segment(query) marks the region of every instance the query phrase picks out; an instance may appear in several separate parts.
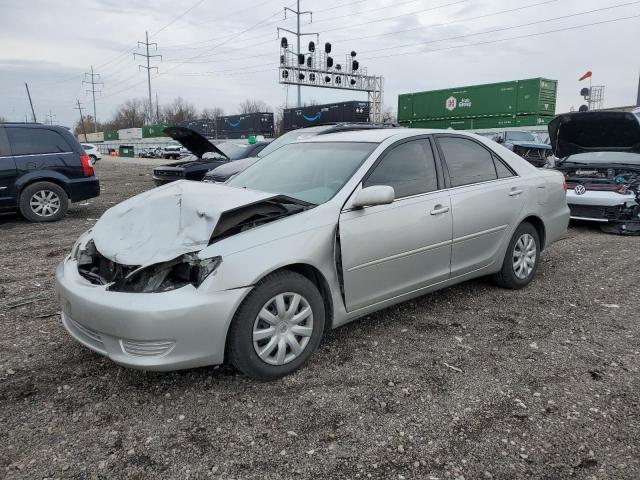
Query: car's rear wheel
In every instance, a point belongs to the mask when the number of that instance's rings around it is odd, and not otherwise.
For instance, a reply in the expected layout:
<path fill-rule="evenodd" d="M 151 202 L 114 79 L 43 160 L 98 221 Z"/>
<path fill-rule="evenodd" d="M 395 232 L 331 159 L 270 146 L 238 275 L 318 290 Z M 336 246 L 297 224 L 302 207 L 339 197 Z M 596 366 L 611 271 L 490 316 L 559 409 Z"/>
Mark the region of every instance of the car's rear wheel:
<path fill-rule="evenodd" d="M 228 338 L 228 351 L 231 362 L 237 369 L 249 376 L 262 381 L 273 380 L 292 373 L 307 362 L 319 344 L 323 333 L 325 321 L 325 310 L 322 296 L 314 284 L 307 278 L 297 273 L 289 271 L 281 271 L 268 276 L 257 284 L 238 309 L 230 327 Z"/>
<path fill-rule="evenodd" d="M 58 220 L 64 216 L 68 208 L 69 200 L 67 194 L 59 185 L 49 182 L 37 182 L 27 186 L 21 193 L 19 201 L 19 209 L 21 214 L 30 221 L 35 222 L 46 222 Z"/>
<path fill-rule="evenodd" d="M 538 267 L 539 260 L 540 244 L 539 235 L 535 227 L 531 224 L 527 222 L 523 222 L 516 230 L 510 241 L 503 263 L 501 271 L 497 273 L 494 277 L 495 282 L 502 287 L 512 289 L 519 289 L 528 285 L 534 277 Z"/>

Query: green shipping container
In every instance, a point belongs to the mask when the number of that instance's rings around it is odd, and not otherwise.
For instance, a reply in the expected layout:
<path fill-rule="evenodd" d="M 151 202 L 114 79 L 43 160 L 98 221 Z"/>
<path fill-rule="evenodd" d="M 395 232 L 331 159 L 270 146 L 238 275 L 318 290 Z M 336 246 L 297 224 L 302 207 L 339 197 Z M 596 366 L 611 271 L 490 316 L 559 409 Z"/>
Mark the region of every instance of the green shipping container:
<path fill-rule="evenodd" d="M 516 120 L 515 126 L 523 127 L 527 126 L 545 126 L 555 117 L 553 116 L 526 115 L 516 117 L 515 122 Z"/>
<path fill-rule="evenodd" d="M 129 145 L 120 145 L 119 148 L 118 152 L 120 157 L 135 157 L 134 148 L 133 146 Z"/>
<path fill-rule="evenodd" d="M 155 124 L 151 125 L 147 125 L 142 127 L 142 138 L 148 138 L 163 137 L 167 135 L 163 131 L 168 125 L 164 124 Z"/>
<path fill-rule="evenodd" d="M 106 131 L 108 132 L 104 132 L 104 139 L 105 141 L 112 140 L 118 140 L 119 138 L 118 132 L 116 131 Z"/>
<path fill-rule="evenodd" d="M 504 117 L 522 114 L 530 114 L 553 115 L 555 111 L 555 101 L 557 85 L 557 81 L 539 78 L 480 85 L 399 95 L 398 100 L 398 121 L 464 119 L 471 118 Z"/>
<path fill-rule="evenodd" d="M 522 80 L 518 81 L 517 106 L 517 115 L 549 115 L 553 116 L 555 113 L 557 89 L 557 81 L 538 78 L 536 79 Z"/>

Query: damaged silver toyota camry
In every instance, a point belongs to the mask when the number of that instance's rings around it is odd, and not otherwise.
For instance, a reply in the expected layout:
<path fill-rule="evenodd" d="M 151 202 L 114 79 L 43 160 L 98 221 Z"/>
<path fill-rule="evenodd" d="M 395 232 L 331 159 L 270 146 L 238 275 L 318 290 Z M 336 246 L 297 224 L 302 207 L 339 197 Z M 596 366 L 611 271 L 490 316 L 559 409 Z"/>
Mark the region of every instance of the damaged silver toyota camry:
<path fill-rule="evenodd" d="M 500 145 L 472 134 L 398 128 L 334 133 L 305 139 L 278 149 L 223 185 L 180 181 L 142 193 L 108 210 L 75 244 L 69 256 L 57 267 L 56 277 L 64 327 L 80 343 L 122 365 L 151 370 L 171 370 L 223 363 L 226 359 L 247 375 L 263 380 L 274 379 L 293 372 L 308 361 L 326 331 L 396 303 L 479 276 L 492 275 L 500 286 L 520 289 L 533 280 L 543 249 L 565 232 L 569 218 L 562 173 L 551 170 L 539 170 Z"/>

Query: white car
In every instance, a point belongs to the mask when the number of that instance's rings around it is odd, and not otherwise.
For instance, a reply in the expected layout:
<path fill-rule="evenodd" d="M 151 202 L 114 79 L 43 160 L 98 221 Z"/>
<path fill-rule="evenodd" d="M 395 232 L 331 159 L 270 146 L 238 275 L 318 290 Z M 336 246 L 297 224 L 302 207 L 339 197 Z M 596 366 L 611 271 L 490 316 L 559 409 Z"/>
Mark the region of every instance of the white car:
<path fill-rule="evenodd" d="M 93 164 L 102 159 L 102 155 L 99 150 L 97 146 L 93 144 L 83 143 L 81 145 L 84 150 L 90 158 Z"/>

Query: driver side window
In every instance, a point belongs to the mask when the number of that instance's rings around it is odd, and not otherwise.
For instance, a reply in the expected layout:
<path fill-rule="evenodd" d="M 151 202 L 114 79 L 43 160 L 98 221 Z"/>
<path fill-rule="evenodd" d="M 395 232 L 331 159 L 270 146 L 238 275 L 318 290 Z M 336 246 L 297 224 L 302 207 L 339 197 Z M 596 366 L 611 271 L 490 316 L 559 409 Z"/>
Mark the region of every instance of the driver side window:
<path fill-rule="evenodd" d="M 389 150 L 364 182 L 363 187 L 367 187 L 375 185 L 386 185 L 394 188 L 396 199 L 438 190 L 436 165 L 430 143 L 426 138 L 403 143 Z"/>

